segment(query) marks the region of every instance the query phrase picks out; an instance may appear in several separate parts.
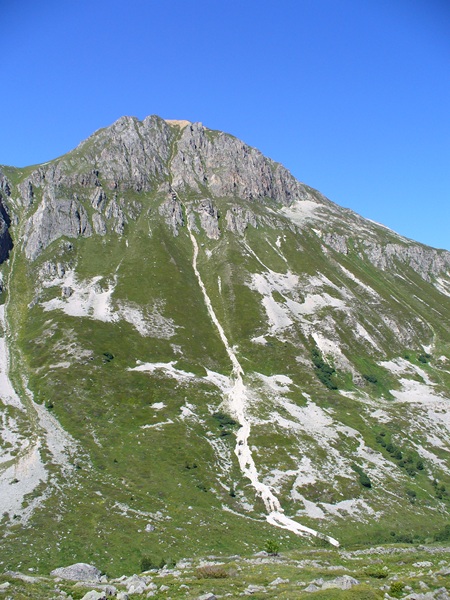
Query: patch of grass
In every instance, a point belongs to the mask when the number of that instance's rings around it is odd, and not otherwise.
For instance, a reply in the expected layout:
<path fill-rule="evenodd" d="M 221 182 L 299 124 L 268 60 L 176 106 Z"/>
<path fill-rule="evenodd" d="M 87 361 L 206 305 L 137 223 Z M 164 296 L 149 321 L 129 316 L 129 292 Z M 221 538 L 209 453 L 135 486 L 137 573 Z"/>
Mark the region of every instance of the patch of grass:
<path fill-rule="evenodd" d="M 223 566 L 217 565 L 205 565 L 196 569 L 195 574 L 198 579 L 224 579 L 229 577 L 229 573 L 228 573 Z"/>

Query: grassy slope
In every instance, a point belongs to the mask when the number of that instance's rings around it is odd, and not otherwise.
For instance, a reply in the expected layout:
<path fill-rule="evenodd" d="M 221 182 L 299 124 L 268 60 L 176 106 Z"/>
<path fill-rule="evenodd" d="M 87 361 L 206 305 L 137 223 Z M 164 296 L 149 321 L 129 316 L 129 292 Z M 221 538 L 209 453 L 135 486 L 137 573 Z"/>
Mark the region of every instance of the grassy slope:
<path fill-rule="evenodd" d="M 233 454 L 234 435 L 225 436 L 212 414 L 223 401 L 218 390 L 206 382 L 183 383 L 165 377 L 127 371 L 139 361 L 150 362 L 178 361 L 177 367 L 201 376 L 208 369 L 228 375 L 231 366 L 216 331 L 209 319 L 191 266 L 192 248 L 185 229 L 175 238 L 157 214 L 158 197 L 138 196 L 144 206 L 138 221 L 129 225 L 123 238 L 113 235 L 74 240 L 72 251 L 62 251 L 59 241 L 51 245 L 37 262 L 30 266 L 16 249 L 8 315 L 16 335 L 13 363 L 16 386 L 25 372 L 37 402 L 48 404 L 65 429 L 80 442 L 84 454 L 73 458 L 72 478 L 43 504 L 26 526 L 12 525 L 3 558 L 6 567 L 37 568 L 43 572 L 61 564 L 84 560 L 116 574 L 134 570 L 144 554 L 157 558 L 209 553 L 245 553 L 261 549 L 267 536 L 274 537 L 290 549 L 311 543 L 270 527 L 263 521 L 262 506 L 240 474 Z M 384 512 L 381 521 L 356 522 L 350 518 L 324 522 L 319 526 L 346 543 L 389 541 L 391 533 L 428 536 L 447 521 L 448 497 L 436 501 L 430 476 L 450 488 L 450 480 L 427 465 L 425 470 L 409 478 L 376 439 L 381 430 L 407 453 L 411 439 L 402 435 L 410 420 L 409 407 L 394 405 L 390 425 L 383 428 L 366 412 L 363 402 L 326 389 L 315 376 L 309 359 L 313 343 L 303 327 L 294 326 L 281 339 L 267 334 L 266 317 L 258 295 L 249 289 L 249 274 L 264 270 L 235 235 L 225 234 L 217 243 L 200 234 L 199 266 L 217 314 L 231 343 L 237 345 L 238 354 L 250 381 L 252 372 L 289 375 L 296 386 L 287 396 L 299 408 L 307 405 L 302 392 L 310 393 L 316 404 L 343 425 L 357 429 L 368 446 L 379 450 L 397 469 L 395 476 L 384 477 L 382 484 L 369 490 L 360 485 L 358 477 L 323 480 L 303 488 L 301 493 L 314 502 L 333 502 L 358 496 Z M 246 232 L 246 241 L 267 267 L 284 274 L 289 269 L 301 275 L 301 282 L 321 272 L 335 285 L 348 287 L 356 296 L 354 311 L 367 330 L 377 332 L 378 352 L 356 338 L 346 313 L 322 309 L 321 320 L 333 317 L 345 355 L 361 374 L 376 374 L 377 384 L 366 384 L 361 393 L 386 403 L 397 381 L 377 362 L 408 354 L 415 365 L 423 344 L 435 343 L 436 353 L 449 354 L 448 301 L 407 267 L 398 267 L 405 280 L 380 272 L 356 255 L 323 254 L 319 239 L 312 231 L 296 232 L 283 227 L 285 262 L 274 249 L 280 231 L 267 226 Z M 30 309 L 36 272 L 45 260 L 62 261 L 76 267 L 80 280 L 102 275 L 108 281 L 117 276 L 113 302 L 157 308 L 177 326 L 175 335 L 169 339 L 142 336 L 128 322 L 110 323 L 68 316 L 59 311 L 44 312 L 38 303 Z M 252 412 L 262 422 L 253 428 L 252 441 L 258 466 L 267 476 L 276 467 L 295 468 L 306 451 L 319 464 L 327 462 L 327 451 L 311 435 L 281 430 L 269 421 L 275 401 L 261 388 Z M 415 330 L 407 349 L 388 326 L 380 328 L 378 313 L 394 314 L 396 321 Z M 355 283 L 344 276 L 334 261 L 338 261 L 379 294 L 378 304 L 372 308 Z M 291 517 L 303 504 L 291 498 L 292 477 L 281 483 L 280 498 Z M 433 361 L 424 367 L 442 390 L 449 390 L 449 375 Z M 229 468 L 220 467 L 209 439 L 218 441 L 230 458 Z M 340 435 L 335 448 L 352 459 L 355 442 Z M 338 371 L 339 389 L 360 393 L 348 375 Z M 196 420 L 180 420 L 180 410 L 186 401 L 195 406 Z M 230 492 L 231 487 L 255 507 L 248 516 Z M 255 345 L 249 339 L 265 333 L 268 345 Z M 59 292 L 52 288 L 41 291 L 40 302 Z M 169 420 L 174 421 L 161 429 L 141 427 Z M 428 307 L 411 293 L 412 286 L 428 303 Z M 413 506 L 406 491 L 412 489 L 417 493 Z M 316 528 L 317 521 L 303 517 L 303 523 Z M 145 533 L 146 523 L 155 523 L 155 532 Z M 70 368 L 48 366 L 69 360 Z M 444 450 L 434 449 L 445 461 L 449 458 Z M 165 407 L 157 412 L 152 405 L 163 401 Z M 222 504 L 244 516 L 222 511 Z M 333 296 L 337 293 L 331 285 L 325 290 Z M 115 358 L 105 362 L 105 351 Z"/>

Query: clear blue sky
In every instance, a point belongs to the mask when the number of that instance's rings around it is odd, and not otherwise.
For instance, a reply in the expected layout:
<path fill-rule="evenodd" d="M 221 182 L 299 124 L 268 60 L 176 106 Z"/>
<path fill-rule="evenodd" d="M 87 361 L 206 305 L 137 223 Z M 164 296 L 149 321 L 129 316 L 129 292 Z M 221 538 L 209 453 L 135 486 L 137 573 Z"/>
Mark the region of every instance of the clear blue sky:
<path fill-rule="evenodd" d="M 203 122 L 206 126 L 230 132 L 289 168 L 298 179 L 316 188 L 333 200 L 420 242 L 450 249 L 450 2 L 446 0 L 62 0 L 0 0 L 1 35 L 0 140 L 0 164 L 22 166 L 47 161 L 70 150 L 95 130 L 108 125 L 124 114 L 143 118 L 150 114 Z"/>

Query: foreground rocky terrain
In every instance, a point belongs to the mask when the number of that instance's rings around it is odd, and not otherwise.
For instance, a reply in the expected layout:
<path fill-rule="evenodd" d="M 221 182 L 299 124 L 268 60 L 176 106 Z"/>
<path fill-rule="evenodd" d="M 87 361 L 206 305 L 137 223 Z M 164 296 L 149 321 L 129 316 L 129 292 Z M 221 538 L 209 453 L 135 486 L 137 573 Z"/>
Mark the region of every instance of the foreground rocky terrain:
<path fill-rule="evenodd" d="M 96 567 L 82 563 L 57 569 L 49 576 L 41 577 L 15 572 L 8 572 L 1 578 L 0 591 L 12 598 L 25 598 L 65 600 L 74 599 L 93 600 L 139 598 L 146 597 L 151 598 L 213 600 L 221 598 L 251 597 L 256 599 L 333 598 L 408 598 L 412 600 L 445 600 L 449 599 L 450 548 L 436 547 L 415 547 L 387 546 L 348 551 L 315 548 L 307 551 L 283 553 L 275 556 L 262 552 L 247 558 L 237 556 L 205 559 L 183 559 L 177 565 L 150 570 L 142 573 L 114 578 L 100 572 Z"/>
<path fill-rule="evenodd" d="M 0 168 L 0 434 L 0 529 L 6 540 L 0 561 L 0 569 L 45 574 L 62 565 L 91 562 L 112 578 L 137 571 L 146 555 L 158 563 L 177 564 L 182 557 L 250 555 L 261 550 L 269 537 L 286 551 L 304 551 L 318 543 L 337 548 L 351 544 L 430 543 L 448 540 L 450 417 L 450 253 L 418 244 L 331 202 L 315 190 L 295 180 L 286 169 L 230 135 L 184 121 L 166 121 L 153 115 L 141 121 L 127 116 L 97 132 L 68 154 L 40 166 Z"/>

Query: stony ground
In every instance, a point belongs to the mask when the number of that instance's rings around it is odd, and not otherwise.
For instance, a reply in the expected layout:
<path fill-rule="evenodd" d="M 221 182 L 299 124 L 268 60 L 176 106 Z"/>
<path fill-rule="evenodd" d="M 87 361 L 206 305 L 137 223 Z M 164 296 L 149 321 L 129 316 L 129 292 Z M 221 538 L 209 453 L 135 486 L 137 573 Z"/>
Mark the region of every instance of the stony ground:
<path fill-rule="evenodd" d="M 7 599 L 101 600 L 106 597 L 120 600 L 143 598 L 214 600 L 214 598 L 233 598 L 249 596 L 256 599 L 278 598 L 282 599 L 309 598 L 313 600 L 339 598 L 371 599 L 406 598 L 418 600 L 450 600 L 450 547 L 434 546 L 385 546 L 358 550 L 312 549 L 300 552 L 281 553 L 273 556 L 263 552 L 247 557 L 233 556 L 225 558 L 185 559 L 170 568 L 151 569 L 142 573 L 111 578 L 91 565 L 79 564 L 57 569 L 48 576 L 37 576 L 33 573 L 6 572 L 0 576 L 0 595 Z"/>

